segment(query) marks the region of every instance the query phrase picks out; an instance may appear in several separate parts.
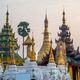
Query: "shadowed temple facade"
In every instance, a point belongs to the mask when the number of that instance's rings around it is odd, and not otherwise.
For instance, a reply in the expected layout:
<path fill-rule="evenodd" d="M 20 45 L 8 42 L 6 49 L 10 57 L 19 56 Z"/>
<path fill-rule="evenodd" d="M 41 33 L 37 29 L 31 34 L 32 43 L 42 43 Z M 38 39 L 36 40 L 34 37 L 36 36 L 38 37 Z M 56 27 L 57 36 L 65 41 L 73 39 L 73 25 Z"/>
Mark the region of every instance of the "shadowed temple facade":
<path fill-rule="evenodd" d="M 58 32 L 58 39 L 55 39 L 56 47 L 54 48 L 52 47 L 53 43 L 53 41 L 49 39 L 48 25 L 48 21 L 47 14 L 45 14 L 44 26 L 43 41 L 42 45 L 40 49 L 37 54 L 39 55 L 37 56 L 36 57 L 35 46 L 36 45 L 35 43 L 34 36 L 31 37 L 30 35 L 26 36 L 26 38 L 23 44 L 26 48 L 27 52 L 24 54 L 26 54 L 26 58 L 24 59 L 19 55 L 18 51 L 20 48 L 15 37 L 15 33 L 13 33 L 13 30 L 10 24 L 9 23 L 9 13 L 7 9 L 6 16 L 6 22 L 2 29 L 1 28 L 0 37 L 0 80 L 79 80 L 80 78 L 80 59 L 79 46 L 76 51 L 74 48 L 73 41 L 73 39 L 71 39 L 71 34 L 69 28 L 66 24 L 65 15 L 65 11 L 63 11 L 62 24 L 59 28 L 60 32 L 59 34 Z"/>

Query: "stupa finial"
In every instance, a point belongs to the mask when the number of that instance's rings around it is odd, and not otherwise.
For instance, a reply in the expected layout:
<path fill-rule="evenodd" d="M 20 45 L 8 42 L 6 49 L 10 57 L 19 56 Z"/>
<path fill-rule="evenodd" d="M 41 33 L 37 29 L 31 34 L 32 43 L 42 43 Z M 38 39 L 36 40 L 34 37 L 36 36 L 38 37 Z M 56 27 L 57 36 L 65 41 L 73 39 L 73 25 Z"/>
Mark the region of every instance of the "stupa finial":
<path fill-rule="evenodd" d="M 6 17 L 6 25 L 10 24 L 9 23 L 9 14 L 8 10 L 8 6 L 7 4 L 7 8 Z"/>
<path fill-rule="evenodd" d="M 62 20 L 63 24 L 65 24 L 65 20 L 66 22 L 65 17 L 65 10 L 63 8 L 63 16 Z"/>
<path fill-rule="evenodd" d="M 46 7 L 45 13 L 45 17 L 44 24 L 45 22 L 45 27 L 48 27 L 48 23 L 47 14 L 47 9 Z"/>

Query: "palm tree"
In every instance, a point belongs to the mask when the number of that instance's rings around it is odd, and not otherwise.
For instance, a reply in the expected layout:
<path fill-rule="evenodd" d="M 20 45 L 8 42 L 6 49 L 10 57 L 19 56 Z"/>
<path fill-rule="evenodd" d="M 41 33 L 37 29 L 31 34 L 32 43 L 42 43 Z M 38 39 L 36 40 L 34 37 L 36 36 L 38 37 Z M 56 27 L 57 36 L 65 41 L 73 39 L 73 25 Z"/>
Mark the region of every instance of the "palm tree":
<path fill-rule="evenodd" d="M 18 27 L 18 34 L 23 37 L 23 44 L 24 42 L 24 37 L 25 37 L 29 34 L 30 30 L 30 28 L 28 28 L 29 23 L 28 23 L 24 21 L 22 23 L 21 21 L 17 27 Z M 24 58 L 24 44 L 23 46 L 23 60 Z"/>

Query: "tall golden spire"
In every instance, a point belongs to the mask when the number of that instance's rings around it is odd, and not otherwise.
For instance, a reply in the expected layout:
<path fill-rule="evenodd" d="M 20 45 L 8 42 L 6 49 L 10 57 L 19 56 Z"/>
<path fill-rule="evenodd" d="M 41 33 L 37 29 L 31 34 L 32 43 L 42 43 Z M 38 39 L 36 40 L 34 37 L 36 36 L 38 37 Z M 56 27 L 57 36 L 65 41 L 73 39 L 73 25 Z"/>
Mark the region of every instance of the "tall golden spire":
<path fill-rule="evenodd" d="M 9 17 L 8 6 L 7 7 L 6 18 L 6 25 L 10 24 L 9 23 Z"/>
<path fill-rule="evenodd" d="M 65 17 L 65 11 L 63 9 L 63 16 L 62 20 L 63 24 L 65 24 L 65 20 L 66 22 Z"/>
<path fill-rule="evenodd" d="M 47 13 L 47 11 L 45 15 L 44 26 L 44 34 L 43 43 L 41 48 L 39 52 L 38 53 L 38 62 L 42 61 L 43 57 L 46 57 L 47 54 L 49 54 L 50 46 L 49 35 L 48 28 L 48 24 Z"/>
<path fill-rule="evenodd" d="M 51 43 L 50 51 L 49 62 L 50 63 L 54 63 L 54 57 L 52 49 L 52 39 L 50 43 Z"/>
<path fill-rule="evenodd" d="M 34 45 L 35 45 L 34 41 L 34 37 L 32 37 L 32 50 L 31 57 L 31 61 L 36 61 L 36 54 L 34 50 Z"/>

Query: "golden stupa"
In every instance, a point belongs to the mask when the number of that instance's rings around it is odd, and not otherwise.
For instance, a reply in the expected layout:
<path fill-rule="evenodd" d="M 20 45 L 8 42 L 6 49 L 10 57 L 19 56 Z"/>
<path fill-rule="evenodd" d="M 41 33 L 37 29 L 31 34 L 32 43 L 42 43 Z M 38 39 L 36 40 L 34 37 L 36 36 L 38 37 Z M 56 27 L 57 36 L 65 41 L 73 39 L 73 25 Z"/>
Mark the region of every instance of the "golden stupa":
<path fill-rule="evenodd" d="M 48 30 L 48 22 L 47 15 L 46 13 L 44 23 L 45 25 L 44 30 L 44 34 L 43 43 L 41 48 L 39 52 L 38 53 L 38 59 L 37 57 L 38 62 L 42 61 L 43 57 L 46 57 L 46 54 L 49 54 L 50 48 L 49 33 Z"/>
<path fill-rule="evenodd" d="M 51 39 L 51 43 L 50 52 L 49 59 L 49 63 L 54 63 L 54 57 L 52 49 L 52 41 Z"/>

